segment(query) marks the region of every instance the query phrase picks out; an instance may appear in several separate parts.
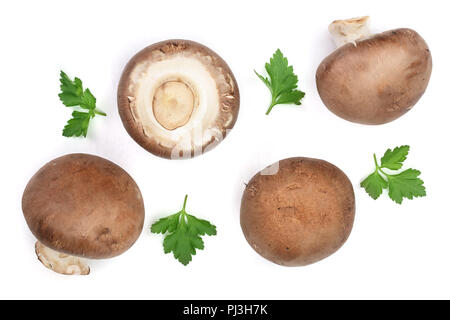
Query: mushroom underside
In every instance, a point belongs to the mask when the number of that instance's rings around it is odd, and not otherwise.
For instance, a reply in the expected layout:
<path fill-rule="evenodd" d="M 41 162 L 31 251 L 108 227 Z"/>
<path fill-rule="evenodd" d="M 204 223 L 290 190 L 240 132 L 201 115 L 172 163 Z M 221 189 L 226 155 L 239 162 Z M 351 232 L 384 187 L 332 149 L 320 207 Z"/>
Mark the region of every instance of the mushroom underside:
<path fill-rule="evenodd" d="M 119 111 L 125 127 L 130 135 L 145 149 L 159 156 L 171 159 L 188 158 L 201 154 L 221 142 L 235 123 L 239 106 L 239 94 L 234 77 L 225 62 L 215 53 L 201 44 L 184 40 L 169 40 L 147 47 L 132 58 L 123 73 L 118 90 Z"/>

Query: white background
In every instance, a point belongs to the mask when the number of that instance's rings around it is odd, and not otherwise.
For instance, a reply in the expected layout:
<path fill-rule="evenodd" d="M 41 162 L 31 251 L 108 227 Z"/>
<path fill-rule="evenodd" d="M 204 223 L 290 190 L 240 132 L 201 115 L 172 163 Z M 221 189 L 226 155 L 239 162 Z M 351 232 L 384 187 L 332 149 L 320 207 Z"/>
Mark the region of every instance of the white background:
<path fill-rule="evenodd" d="M 444 1 L 246 1 L 1 1 L 0 8 L 1 171 L 0 182 L 0 298 L 64 298 L 223 299 L 402 298 L 450 298 L 450 234 L 448 146 L 450 48 L 445 30 L 448 19 Z M 193 160 L 173 161 L 157 158 L 139 147 L 125 132 L 117 112 L 116 89 L 122 69 L 130 57 L 147 45 L 171 38 L 184 38 L 201 42 L 219 53 L 228 63 L 236 76 L 241 92 L 240 114 L 234 130 L 215 150 Z M 27 227 L 21 211 L 21 194 L 29 179 L 42 165 L 56 157 L 73 152 L 93 153 L 109 159 L 121 166 L 134 177 L 144 196 L 146 211 L 145 228 L 137 243 L 121 257 L 91 263 L 91 275 L 84 277 L 61 276 L 44 268 L 36 258 L 33 249 L 35 240 Z M 332 162 L 346 172 L 354 185 L 357 208 L 353 231 L 347 243 L 334 255 L 314 265 L 298 268 L 286 268 L 271 263 L 258 256 L 246 242 L 239 224 L 240 199 L 246 182 L 259 170 L 277 160 L 292 156 L 316 157 Z M 433 56 L 434 68 L 428 90 L 412 111 L 394 122 L 380 126 L 363 126 L 342 120 L 327 110 L 319 98 L 315 85 L 315 71 L 321 61 L 334 47 L 326 27 L 332 20 L 371 14 L 373 30 L 377 32 L 400 27 L 410 27 L 419 32 L 429 44 Z M 373 170 L 372 153 L 382 154 L 387 148 L 409 143 L 411 150 L 406 166 L 421 169 L 428 196 L 398 205 L 385 196 L 374 202 L 359 186 L 359 182 Z M 185 193 L 189 194 L 188 211 L 211 221 L 218 226 L 218 236 L 205 238 L 206 250 L 198 252 L 190 265 L 184 267 L 170 255 L 163 255 L 162 236 L 150 234 L 149 227 L 156 219 L 179 210 Z M 71 112 L 58 99 L 60 69 L 83 80 L 97 98 L 99 108 L 107 112 L 108 118 L 95 117 L 86 140 L 61 137 L 61 131 Z M 268 90 L 252 71 L 263 71 L 264 64 L 278 47 L 283 51 L 299 76 L 299 87 L 307 93 L 302 106 L 276 106 L 269 117 L 264 115 L 270 98 Z"/>

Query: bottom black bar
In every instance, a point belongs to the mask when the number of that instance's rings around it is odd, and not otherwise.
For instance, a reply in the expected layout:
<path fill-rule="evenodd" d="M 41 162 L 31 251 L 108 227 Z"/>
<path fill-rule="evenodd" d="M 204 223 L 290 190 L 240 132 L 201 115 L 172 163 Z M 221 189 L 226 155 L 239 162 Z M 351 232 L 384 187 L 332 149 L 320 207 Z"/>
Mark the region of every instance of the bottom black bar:
<path fill-rule="evenodd" d="M 16 312 L 23 309 L 28 304 L 39 303 L 37 307 L 57 308 L 61 307 L 73 317 L 79 316 L 91 318 L 97 315 L 103 319 L 110 315 L 116 318 L 126 316 L 126 319 L 132 319 L 135 315 L 147 319 L 164 319 L 168 320 L 189 319 L 300 319 L 304 318 L 319 319 L 330 316 L 334 318 L 349 318 L 356 317 L 365 319 L 368 315 L 373 318 L 381 318 L 398 316 L 403 319 L 410 314 L 417 318 L 423 315 L 426 320 L 435 312 L 441 314 L 447 314 L 447 304 L 441 303 L 430 308 L 425 304 L 419 304 L 415 301 L 405 307 L 405 303 L 410 301 L 371 301 L 329 301 L 263 300 L 174 300 L 106 301 L 100 300 L 78 301 L 30 301 L 26 302 L 20 301 L 20 305 L 13 301 L 0 301 L 2 305 L 2 311 L 6 312 L 9 307 Z M 388 304 L 388 307 L 379 307 L 380 303 Z M 363 306 L 354 306 L 355 302 Z M 436 307 L 441 307 L 443 313 Z"/>

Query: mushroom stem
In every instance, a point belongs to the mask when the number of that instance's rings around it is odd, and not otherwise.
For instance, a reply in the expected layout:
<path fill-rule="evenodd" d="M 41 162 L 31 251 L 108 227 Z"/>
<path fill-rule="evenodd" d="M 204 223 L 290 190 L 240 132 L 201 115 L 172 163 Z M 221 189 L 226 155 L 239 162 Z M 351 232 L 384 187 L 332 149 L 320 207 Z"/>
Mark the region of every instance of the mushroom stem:
<path fill-rule="evenodd" d="M 37 241 L 35 245 L 35 251 L 38 258 L 41 263 L 48 268 L 58 273 L 66 275 L 87 275 L 90 273 L 90 269 L 86 262 L 82 259 L 78 257 L 72 256 L 56 251 L 45 246 L 41 242 Z"/>
<path fill-rule="evenodd" d="M 366 39 L 370 37 L 371 33 L 369 27 L 369 16 L 360 17 L 344 20 L 337 20 L 331 23 L 328 28 L 330 32 L 337 47 L 340 47 L 348 43 L 353 43 L 356 47 L 356 41 Z"/>

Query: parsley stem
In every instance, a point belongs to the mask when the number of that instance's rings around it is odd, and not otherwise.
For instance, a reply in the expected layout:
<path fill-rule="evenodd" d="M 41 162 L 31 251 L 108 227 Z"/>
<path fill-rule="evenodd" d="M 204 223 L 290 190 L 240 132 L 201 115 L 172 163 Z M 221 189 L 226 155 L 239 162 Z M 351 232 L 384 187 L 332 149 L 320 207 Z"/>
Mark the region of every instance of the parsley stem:
<path fill-rule="evenodd" d="M 276 104 L 276 102 L 274 100 L 273 98 L 270 106 L 266 113 L 266 115 L 269 115 L 272 109 Z"/>
<path fill-rule="evenodd" d="M 185 196 L 185 197 L 183 206 L 182 211 L 185 211 L 186 207 L 186 206 L 188 195 Z"/>
<path fill-rule="evenodd" d="M 390 175 L 384 172 L 379 165 L 375 154 L 373 155 L 376 168 L 376 170 L 380 172 L 381 173 L 386 176 L 387 179 Z"/>
<path fill-rule="evenodd" d="M 374 152 L 373 156 L 375 164 L 377 171 L 379 168 L 378 162 L 376 156 L 376 155 Z"/>
<path fill-rule="evenodd" d="M 106 116 L 108 115 L 104 112 L 98 109 L 96 109 L 95 108 L 94 113 L 98 115 Z"/>

